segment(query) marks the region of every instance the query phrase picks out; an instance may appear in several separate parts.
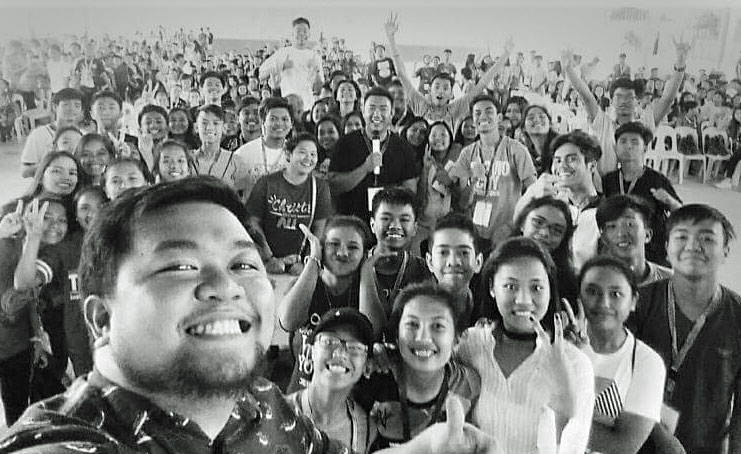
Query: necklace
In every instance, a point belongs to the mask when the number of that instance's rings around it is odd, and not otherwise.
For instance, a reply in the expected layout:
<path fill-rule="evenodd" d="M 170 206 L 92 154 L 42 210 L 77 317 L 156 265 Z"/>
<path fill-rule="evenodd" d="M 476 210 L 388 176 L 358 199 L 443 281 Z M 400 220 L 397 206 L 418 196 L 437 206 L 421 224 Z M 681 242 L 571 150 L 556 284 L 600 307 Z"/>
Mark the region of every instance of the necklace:
<path fill-rule="evenodd" d="M 345 300 L 346 300 L 344 305 L 336 306 L 339 307 L 351 307 L 350 301 L 351 297 L 354 280 L 352 277 L 351 280 L 346 290 L 345 291 L 346 295 Z M 322 281 L 322 287 L 324 291 L 325 298 L 328 305 L 328 310 L 332 310 L 335 306 L 333 304 L 330 292 L 329 292 L 325 283 Z M 339 297 L 343 294 L 341 293 L 335 296 Z"/>
<path fill-rule="evenodd" d="M 520 333 L 509 331 L 502 322 L 502 330 L 504 335 L 510 339 L 515 340 L 531 341 L 535 341 L 537 337 L 536 333 Z"/>

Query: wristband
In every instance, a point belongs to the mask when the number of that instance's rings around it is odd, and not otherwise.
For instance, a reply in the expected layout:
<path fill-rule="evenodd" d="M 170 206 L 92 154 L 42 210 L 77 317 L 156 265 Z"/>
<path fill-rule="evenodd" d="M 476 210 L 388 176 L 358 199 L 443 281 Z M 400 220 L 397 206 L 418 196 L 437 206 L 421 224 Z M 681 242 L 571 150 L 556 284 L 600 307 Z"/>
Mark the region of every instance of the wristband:
<path fill-rule="evenodd" d="M 28 340 L 32 343 L 41 343 L 43 342 L 41 338 L 37 336 L 35 336 L 31 338 Z"/>
<path fill-rule="evenodd" d="M 686 69 L 686 63 L 684 66 L 680 67 L 679 67 L 675 64 L 673 67 L 674 70 L 678 72 L 684 72 Z"/>
<path fill-rule="evenodd" d="M 322 265 L 320 260 L 310 255 L 304 258 L 304 265 L 307 265 L 310 261 L 315 263 L 318 267 L 318 271 L 322 271 Z"/>

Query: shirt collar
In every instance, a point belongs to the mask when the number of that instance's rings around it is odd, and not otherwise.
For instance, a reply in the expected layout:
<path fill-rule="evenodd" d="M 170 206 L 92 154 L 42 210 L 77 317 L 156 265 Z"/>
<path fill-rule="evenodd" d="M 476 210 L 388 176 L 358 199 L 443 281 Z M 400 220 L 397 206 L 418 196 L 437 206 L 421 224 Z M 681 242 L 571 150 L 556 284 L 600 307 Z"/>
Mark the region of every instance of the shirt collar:
<path fill-rule="evenodd" d="M 100 391 L 101 398 L 106 401 L 123 427 L 129 427 L 132 431 L 129 435 L 135 438 L 144 436 L 145 432 L 157 433 L 168 427 L 175 427 L 190 432 L 194 435 L 206 436 L 197 424 L 185 417 L 176 413 L 162 409 L 145 397 L 133 391 L 126 389 L 103 376 L 98 370 L 94 369 L 87 377 L 88 384 Z M 235 406 L 229 420 L 219 436 L 230 434 L 251 423 L 256 423 L 260 418 L 259 403 L 252 394 L 252 390 L 247 390 L 244 395 L 236 399 Z"/>

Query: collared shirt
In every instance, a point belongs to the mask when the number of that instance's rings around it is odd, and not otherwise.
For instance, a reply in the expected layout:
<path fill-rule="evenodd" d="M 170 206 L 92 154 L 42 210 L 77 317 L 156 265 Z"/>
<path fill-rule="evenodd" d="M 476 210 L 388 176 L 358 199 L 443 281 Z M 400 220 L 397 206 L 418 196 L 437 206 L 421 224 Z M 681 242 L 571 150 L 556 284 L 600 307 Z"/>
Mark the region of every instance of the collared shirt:
<path fill-rule="evenodd" d="M 160 408 L 142 396 L 118 386 L 104 378 L 99 372 L 93 371 L 88 377 L 79 379 L 64 393 L 30 407 L 19 420 L 0 440 L 0 451 L 7 454 L 18 451 L 40 453 L 163 453 L 193 454 L 234 453 L 349 453 L 348 449 L 333 441 L 317 429 L 308 418 L 296 415 L 275 385 L 261 378 L 256 379 L 242 397 L 236 400 L 234 411 L 218 436 L 212 440 L 193 421 Z"/>

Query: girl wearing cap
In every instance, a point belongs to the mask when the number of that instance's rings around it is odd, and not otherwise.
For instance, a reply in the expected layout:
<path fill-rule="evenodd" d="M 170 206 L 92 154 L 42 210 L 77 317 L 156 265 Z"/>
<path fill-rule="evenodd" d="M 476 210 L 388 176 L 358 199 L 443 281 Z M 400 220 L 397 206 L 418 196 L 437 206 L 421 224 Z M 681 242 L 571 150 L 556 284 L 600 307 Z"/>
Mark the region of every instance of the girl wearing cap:
<path fill-rule="evenodd" d="M 589 358 L 564 338 L 561 318 L 557 311 L 558 293 L 555 276 L 555 266 L 547 251 L 534 240 L 527 238 L 511 238 L 500 245 L 487 261 L 482 272 L 482 282 L 496 307 L 494 323 L 482 323 L 465 331 L 459 347 L 460 359 L 473 367 L 481 376 L 481 394 L 473 415 L 473 423 L 496 439 L 501 452 L 522 454 L 542 452 L 584 453 L 588 443 L 594 402 L 594 376 Z M 553 332 L 553 343 L 546 329 Z"/>
<path fill-rule="evenodd" d="M 373 344 L 373 334 L 371 325 L 367 317 L 354 308 L 331 309 L 321 317 L 310 339 L 310 360 L 314 370 L 308 387 L 288 395 L 287 399 L 298 413 L 302 413 L 311 419 L 318 428 L 326 433 L 328 437 L 339 441 L 357 453 L 365 453 L 369 445 L 370 437 L 374 432 L 369 426 L 368 413 L 352 398 L 351 394 L 355 386 L 364 374 L 369 375 L 371 349 Z"/>
<path fill-rule="evenodd" d="M 309 340 L 313 328 L 319 321 L 320 315 L 330 310 L 342 307 L 359 308 L 360 267 L 366 252 L 370 234 L 365 223 L 357 217 L 335 215 L 328 220 L 321 240 L 315 236 L 303 225 L 299 226 L 309 242 L 309 252 L 302 271 L 297 280 L 281 301 L 278 311 L 278 319 L 281 327 L 290 334 L 292 350 L 296 359 L 288 390 L 292 392 L 307 385 L 313 371 L 313 364 L 309 361 L 311 346 Z"/>
<path fill-rule="evenodd" d="M 454 296 L 438 284 L 429 282 L 409 285 L 395 299 L 389 323 L 389 338 L 394 340 L 394 347 L 388 346 L 375 351 L 390 365 L 391 373 L 375 373 L 367 383 L 361 383 L 355 398 L 369 411 L 377 434 L 370 448 L 370 452 L 408 441 L 431 425 L 446 420 L 445 401 L 453 395 L 460 400 L 467 420 L 471 420 L 479 396 L 480 382 L 478 374 L 473 370 L 451 359 L 454 348 L 458 341 L 458 305 Z"/>

